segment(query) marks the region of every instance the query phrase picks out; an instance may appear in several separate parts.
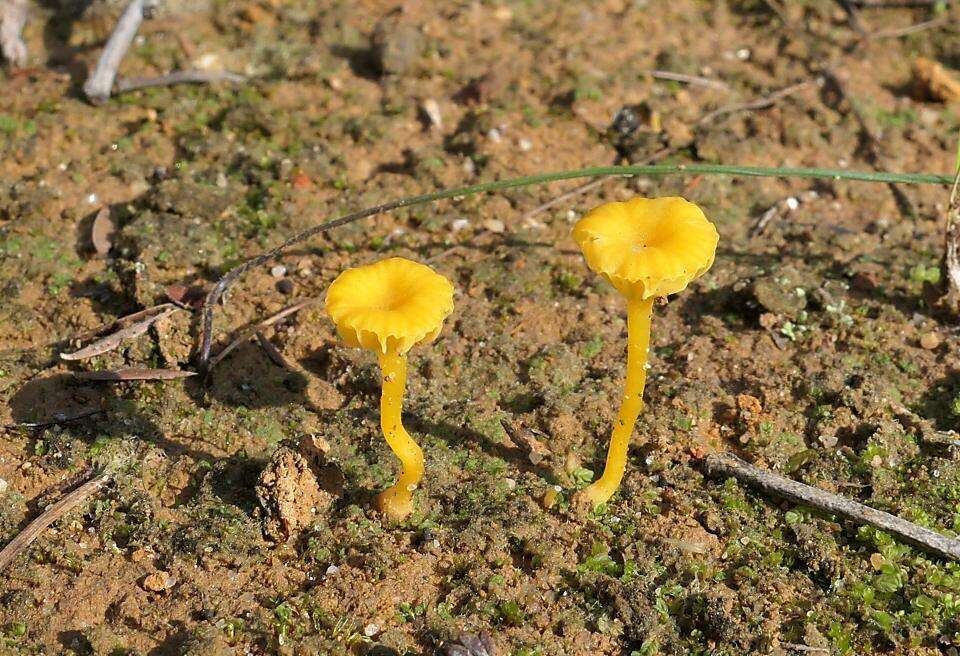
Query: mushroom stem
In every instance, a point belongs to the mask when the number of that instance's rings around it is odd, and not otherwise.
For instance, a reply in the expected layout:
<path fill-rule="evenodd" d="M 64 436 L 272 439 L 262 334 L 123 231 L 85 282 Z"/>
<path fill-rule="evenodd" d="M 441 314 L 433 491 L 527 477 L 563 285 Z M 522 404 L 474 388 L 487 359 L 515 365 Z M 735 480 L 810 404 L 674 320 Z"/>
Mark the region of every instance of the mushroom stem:
<path fill-rule="evenodd" d="M 382 512 L 395 521 L 399 521 L 407 517 L 413 510 L 413 493 L 424 474 L 424 459 L 422 450 L 403 427 L 401 413 L 407 375 L 407 356 L 391 352 L 378 354 L 382 377 L 381 414 L 381 425 L 384 436 L 389 446 L 401 462 L 402 470 L 396 483 L 378 495 L 377 504 Z"/>
<path fill-rule="evenodd" d="M 626 379 L 624 393 L 616 423 L 613 429 L 603 475 L 582 492 L 595 508 L 609 499 L 617 491 L 625 472 L 629 442 L 637 419 L 643 408 L 643 395 L 646 379 L 646 365 L 648 353 L 653 302 L 656 300 L 652 297 L 646 299 L 629 297 L 627 313 L 628 347 Z"/>

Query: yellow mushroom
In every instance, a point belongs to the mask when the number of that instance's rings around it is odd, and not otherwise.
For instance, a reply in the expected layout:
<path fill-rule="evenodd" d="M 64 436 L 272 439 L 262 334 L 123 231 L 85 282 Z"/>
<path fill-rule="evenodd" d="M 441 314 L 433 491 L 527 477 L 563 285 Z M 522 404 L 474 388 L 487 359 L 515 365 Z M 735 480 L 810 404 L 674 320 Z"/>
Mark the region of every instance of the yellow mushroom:
<path fill-rule="evenodd" d="M 377 504 L 380 510 L 393 520 L 402 520 L 413 511 L 413 492 L 422 478 L 424 467 L 423 451 L 403 428 L 401 416 L 407 373 L 407 353 L 415 344 L 432 341 L 440 333 L 444 320 L 453 311 L 453 285 L 428 266 L 397 257 L 342 272 L 331 285 L 326 295 L 326 309 L 337 328 L 338 333 L 347 345 L 375 351 L 378 355 L 382 376 L 381 413 L 381 427 L 387 443 L 401 462 L 402 470 L 396 483 L 378 496 Z"/>
<path fill-rule="evenodd" d="M 678 197 L 653 198 L 635 198 L 625 202 L 611 202 L 593 209 L 574 225 L 572 236 L 581 249 L 590 269 L 606 278 L 627 300 L 628 351 L 625 389 L 618 417 L 613 429 L 603 474 L 581 493 L 595 507 L 606 502 L 618 489 L 625 471 L 629 440 L 643 404 L 652 310 L 655 299 L 680 292 L 694 279 L 706 272 L 713 263 L 719 236 L 717 230 L 697 205 Z"/>

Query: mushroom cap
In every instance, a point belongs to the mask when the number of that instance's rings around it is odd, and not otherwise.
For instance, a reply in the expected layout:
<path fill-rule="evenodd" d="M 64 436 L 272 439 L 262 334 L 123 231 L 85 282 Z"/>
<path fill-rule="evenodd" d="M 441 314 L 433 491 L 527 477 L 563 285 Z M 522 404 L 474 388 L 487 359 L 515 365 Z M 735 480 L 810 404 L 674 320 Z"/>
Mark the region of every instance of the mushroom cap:
<path fill-rule="evenodd" d="M 337 328 L 338 333 L 348 345 L 386 353 L 404 354 L 414 345 L 422 341 L 432 341 L 439 333 L 445 319 L 453 310 L 453 286 L 448 280 L 425 265 L 395 256 L 369 265 L 344 270 L 329 287 L 326 298 L 326 309 Z"/>
<path fill-rule="evenodd" d="M 573 228 L 572 235 L 582 251 L 590 269 L 602 275 L 625 296 L 642 299 L 667 296 L 681 291 L 694 279 L 706 272 L 713 263 L 719 236 L 716 228 L 697 205 L 679 197 L 635 198 L 625 202 L 610 202 L 591 210 Z"/>

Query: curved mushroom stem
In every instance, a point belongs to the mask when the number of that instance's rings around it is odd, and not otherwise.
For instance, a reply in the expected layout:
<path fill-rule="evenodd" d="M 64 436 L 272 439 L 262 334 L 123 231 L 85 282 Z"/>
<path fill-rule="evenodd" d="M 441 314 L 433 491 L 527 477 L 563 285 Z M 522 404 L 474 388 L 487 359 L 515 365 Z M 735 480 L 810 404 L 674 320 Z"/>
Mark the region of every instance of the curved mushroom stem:
<path fill-rule="evenodd" d="M 402 406 L 407 374 L 407 356 L 390 352 L 378 354 L 382 377 L 381 414 L 381 425 L 384 436 L 389 446 L 401 462 L 402 470 L 396 484 L 377 495 L 377 504 L 380 510 L 394 521 L 401 521 L 413 511 L 413 492 L 422 478 L 424 470 L 424 460 L 422 450 L 406 431 L 402 424 Z"/>
<path fill-rule="evenodd" d="M 622 480 L 626 466 L 629 441 L 636 421 L 643 408 L 643 395 L 646 378 L 646 365 L 648 353 L 653 302 L 655 298 L 645 299 L 628 298 L 627 318 L 628 338 L 628 350 L 625 389 L 617 420 L 613 429 L 605 466 L 602 476 L 585 489 L 582 494 L 590 501 L 594 508 L 605 502 L 616 492 Z"/>

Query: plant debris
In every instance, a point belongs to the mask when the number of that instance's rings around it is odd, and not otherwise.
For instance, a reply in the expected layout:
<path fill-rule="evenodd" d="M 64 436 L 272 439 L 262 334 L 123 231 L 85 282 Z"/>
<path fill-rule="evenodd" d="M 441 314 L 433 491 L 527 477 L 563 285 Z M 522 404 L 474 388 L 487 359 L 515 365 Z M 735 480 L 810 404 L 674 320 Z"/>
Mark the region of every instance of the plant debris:
<path fill-rule="evenodd" d="M 183 370 L 123 368 L 123 369 L 75 372 L 74 376 L 81 380 L 117 382 L 130 381 L 172 380 L 195 376 L 196 372 Z"/>
<path fill-rule="evenodd" d="M 127 342 L 145 333 L 153 324 L 178 311 L 179 308 L 168 305 L 160 312 L 154 312 L 143 318 L 73 353 L 60 353 L 61 360 L 74 361 L 88 359 L 112 351 Z"/>

